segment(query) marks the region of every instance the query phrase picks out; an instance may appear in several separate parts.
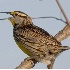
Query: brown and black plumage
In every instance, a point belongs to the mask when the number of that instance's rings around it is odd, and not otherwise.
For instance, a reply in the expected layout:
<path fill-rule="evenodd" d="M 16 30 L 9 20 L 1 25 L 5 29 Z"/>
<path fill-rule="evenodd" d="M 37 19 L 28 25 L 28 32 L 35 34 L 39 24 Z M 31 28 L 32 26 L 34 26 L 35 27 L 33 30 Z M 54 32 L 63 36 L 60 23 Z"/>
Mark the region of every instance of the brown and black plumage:
<path fill-rule="evenodd" d="M 54 63 L 55 58 L 62 52 L 69 49 L 70 48 L 66 46 L 62 46 L 60 42 L 59 42 L 51 35 L 46 31 L 43 29 L 33 24 L 32 19 L 31 21 L 31 17 L 30 17 L 26 14 L 22 12 L 18 11 L 16 11 L 8 13 L 10 14 L 14 17 L 12 17 L 8 19 L 12 22 L 13 26 L 13 36 L 16 42 L 21 49 L 23 51 L 34 59 L 39 62 L 42 62 L 48 64 L 48 67 L 48 68 L 52 68 L 53 63 Z M 49 67 L 50 64 L 51 66 L 51 67 Z M 19 45 L 21 44 L 22 46 Z M 19 42 L 20 44 L 18 44 Z M 24 49 L 25 47 L 25 51 Z"/>

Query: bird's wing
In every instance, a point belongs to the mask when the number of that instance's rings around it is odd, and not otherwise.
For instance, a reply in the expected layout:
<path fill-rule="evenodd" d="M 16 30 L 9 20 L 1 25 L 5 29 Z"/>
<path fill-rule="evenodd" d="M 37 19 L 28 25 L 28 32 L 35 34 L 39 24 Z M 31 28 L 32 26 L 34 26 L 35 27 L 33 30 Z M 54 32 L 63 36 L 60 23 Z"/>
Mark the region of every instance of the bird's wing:
<path fill-rule="evenodd" d="M 42 44 L 50 45 L 48 44 L 57 45 L 61 43 L 59 42 L 51 35 L 46 31 L 43 29 L 37 26 L 30 24 L 32 25 L 27 25 L 22 27 L 21 29 L 20 27 L 20 33 L 19 31 L 20 36 L 26 38 L 26 40 L 28 40 L 30 42 L 39 43 L 37 44 L 41 44 L 44 45 Z"/>
<path fill-rule="evenodd" d="M 26 47 L 30 49 L 31 48 L 41 51 L 48 51 L 47 47 L 48 49 L 48 45 L 50 45 L 50 44 L 54 46 L 54 45 L 58 45 L 59 43 L 56 39 L 52 37 L 49 33 L 41 28 L 38 27 L 33 25 L 25 25 L 27 26 L 20 27 L 18 31 L 15 32 L 17 33 L 14 33 L 16 37 L 15 37 L 16 39 L 17 40 L 22 43 L 28 46 Z M 17 35 L 18 36 L 16 36 L 16 35 Z"/>

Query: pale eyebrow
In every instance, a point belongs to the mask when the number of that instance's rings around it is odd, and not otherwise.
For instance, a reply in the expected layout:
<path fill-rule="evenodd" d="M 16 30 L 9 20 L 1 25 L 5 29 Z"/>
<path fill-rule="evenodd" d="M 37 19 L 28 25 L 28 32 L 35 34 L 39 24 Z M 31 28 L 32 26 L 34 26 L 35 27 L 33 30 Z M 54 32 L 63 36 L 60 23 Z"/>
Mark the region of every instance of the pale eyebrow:
<path fill-rule="evenodd" d="M 23 17 L 28 15 L 20 13 L 17 12 L 16 14 L 18 14 L 18 15 Z"/>

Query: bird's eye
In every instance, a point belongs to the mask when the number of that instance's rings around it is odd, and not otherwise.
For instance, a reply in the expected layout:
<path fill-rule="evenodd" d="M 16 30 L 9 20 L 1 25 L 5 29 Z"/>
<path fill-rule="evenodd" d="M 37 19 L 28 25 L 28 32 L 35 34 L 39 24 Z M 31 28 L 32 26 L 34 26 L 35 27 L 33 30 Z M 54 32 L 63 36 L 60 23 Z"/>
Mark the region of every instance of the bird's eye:
<path fill-rule="evenodd" d="M 19 15 L 15 13 L 14 15 L 16 16 Z"/>

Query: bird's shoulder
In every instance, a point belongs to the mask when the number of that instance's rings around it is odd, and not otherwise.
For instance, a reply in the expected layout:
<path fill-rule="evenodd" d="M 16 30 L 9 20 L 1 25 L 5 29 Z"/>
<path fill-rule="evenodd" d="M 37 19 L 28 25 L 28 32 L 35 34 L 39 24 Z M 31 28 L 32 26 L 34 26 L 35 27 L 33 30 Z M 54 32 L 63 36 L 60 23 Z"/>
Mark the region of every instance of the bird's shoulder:
<path fill-rule="evenodd" d="M 29 25 L 22 26 L 22 29 L 25 30 L 30 30 L 38 34 L 40 34 L 46 36 L 51 36 L 48 32 L 41 28 L 33 24 L 29 24 Z"/>
<path fill-rule="evenodd" d="M 49 45 L 51 42 L 54 46 L 54 42 L 56 44 L 60 44 L 60 42 L 56 40 L 53 36 L 43 29 L 33 24 L 28 24 L 30 25 L 26 25 L 18 27 L 17 31 L 18 30 L 17 32 L 19 33 L 20 36 L 24 36 L 30 39 L 30 40 L 34 40 L 37 41 L 35 40 L 39 41 L 37 40 L 44 41 L 46 44 L 46 41 Z M 19 31 L 20 32 L 18 32 L 18 31 Z"/>

